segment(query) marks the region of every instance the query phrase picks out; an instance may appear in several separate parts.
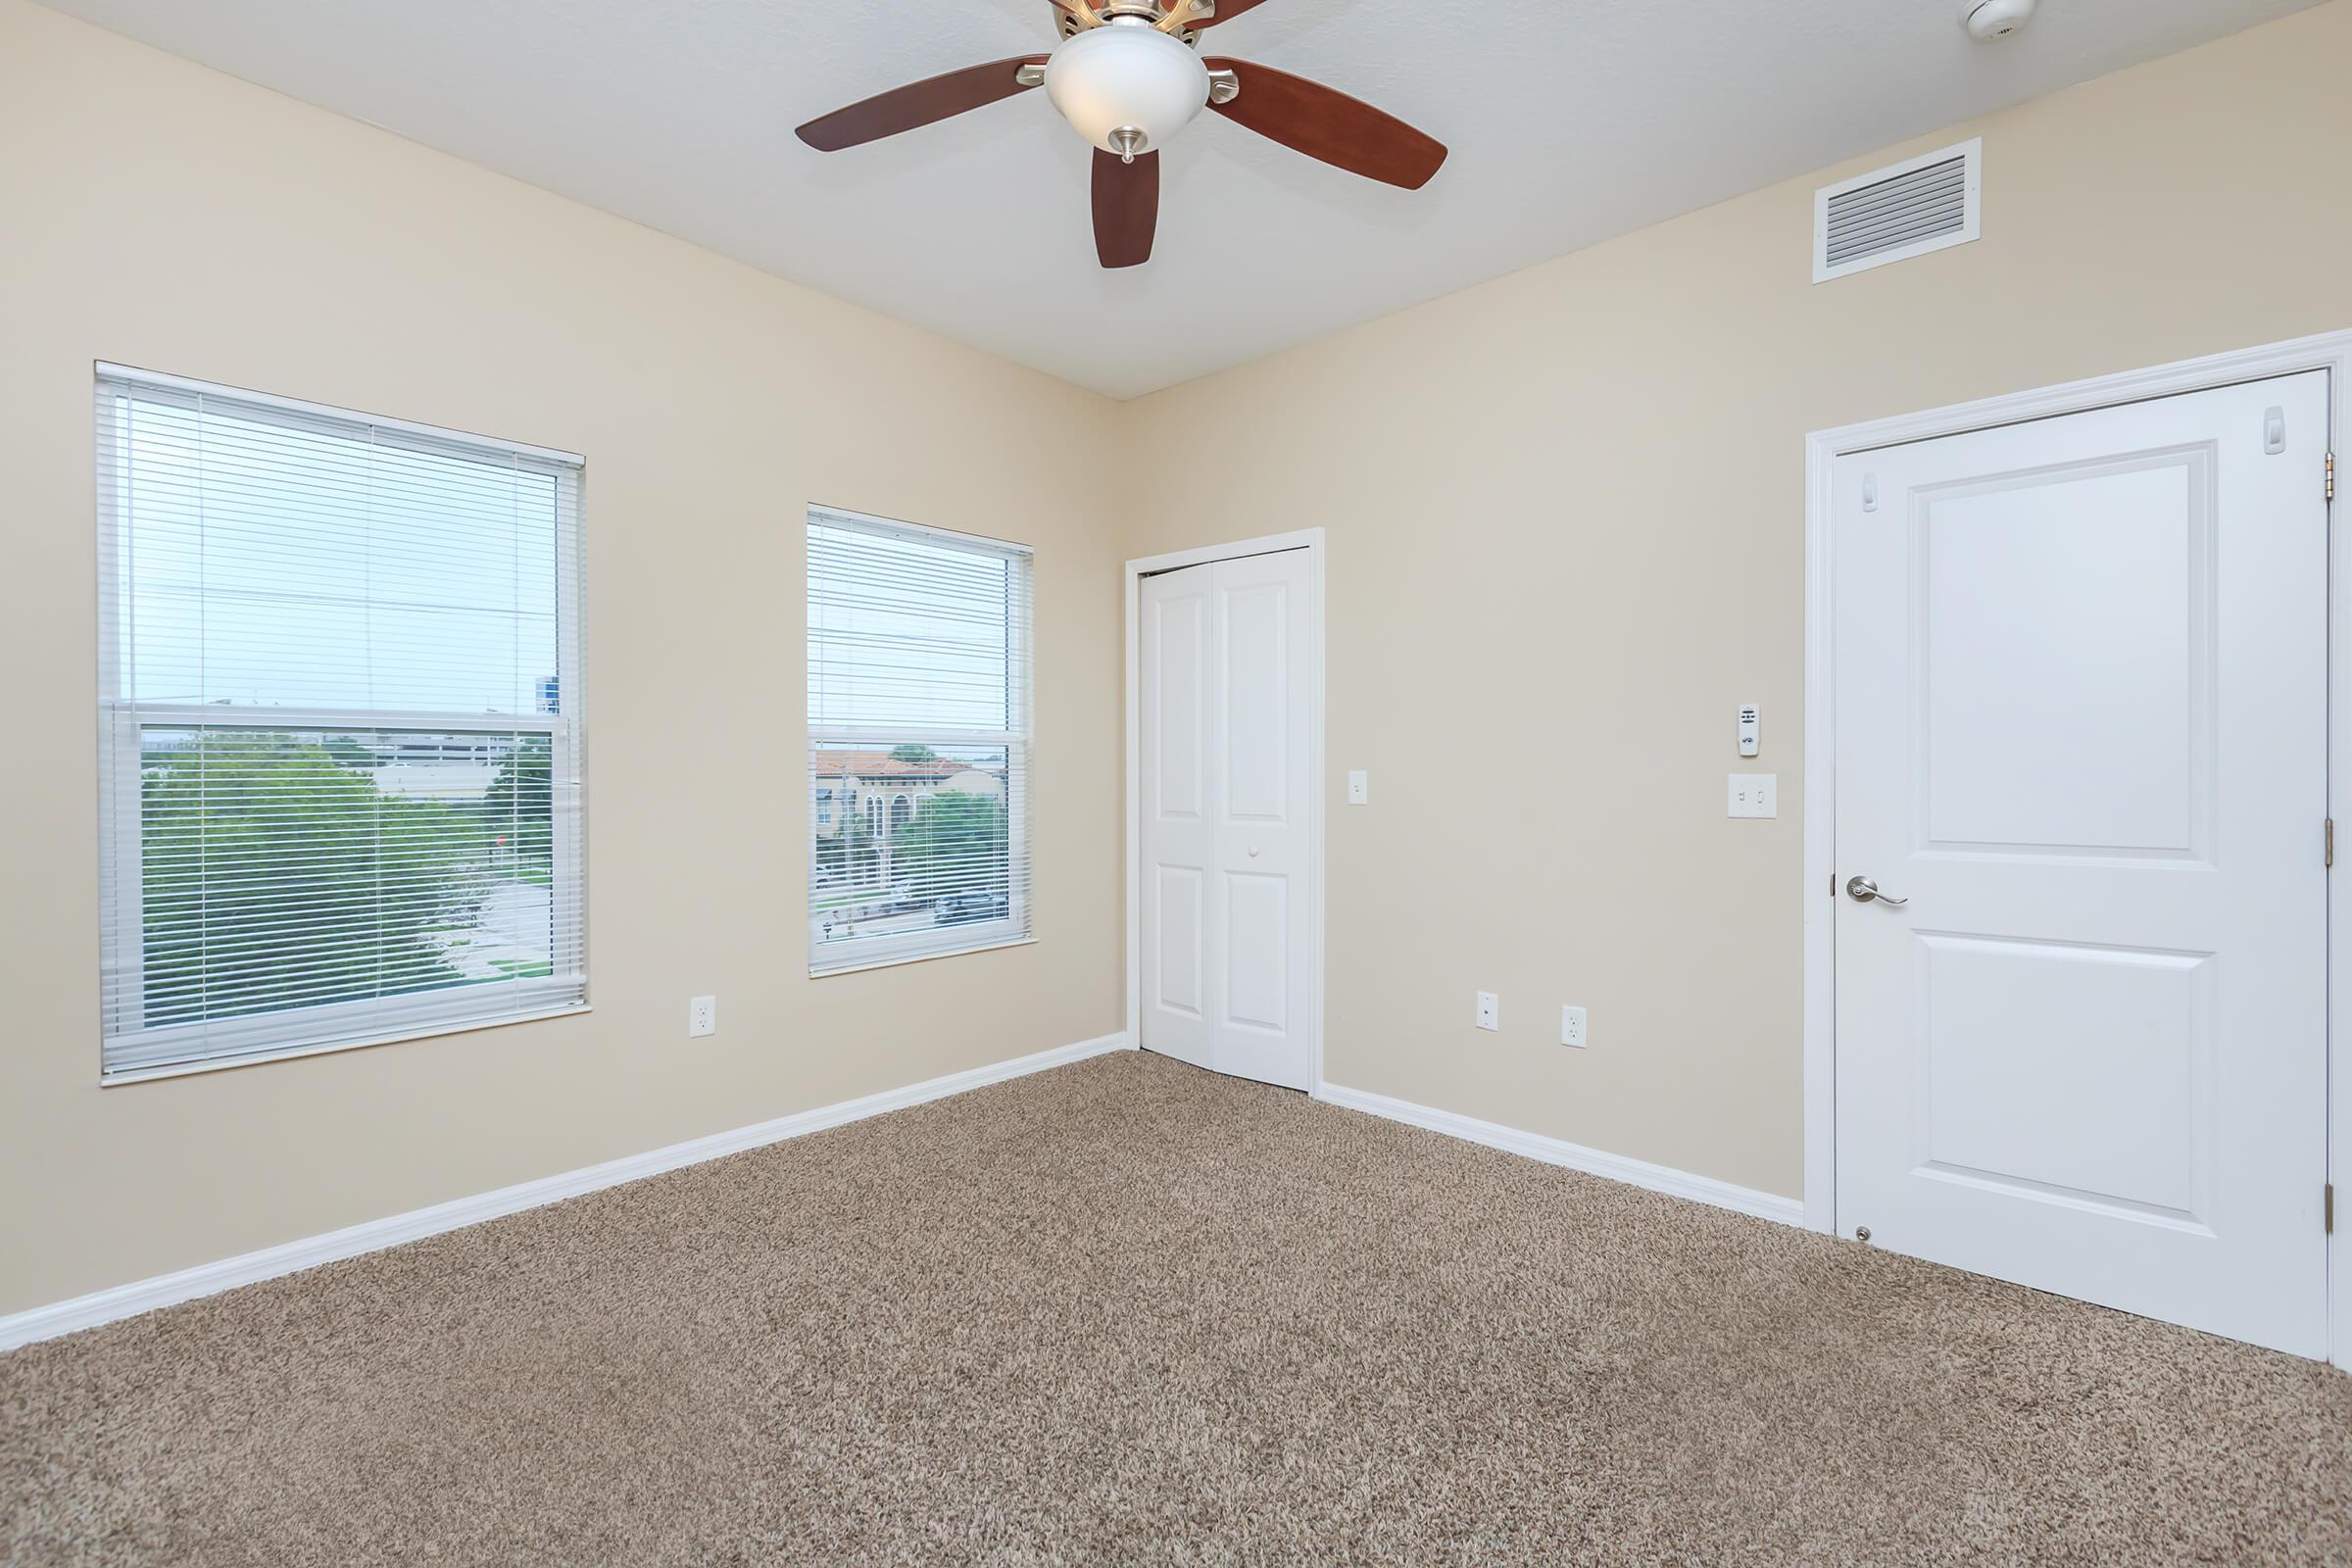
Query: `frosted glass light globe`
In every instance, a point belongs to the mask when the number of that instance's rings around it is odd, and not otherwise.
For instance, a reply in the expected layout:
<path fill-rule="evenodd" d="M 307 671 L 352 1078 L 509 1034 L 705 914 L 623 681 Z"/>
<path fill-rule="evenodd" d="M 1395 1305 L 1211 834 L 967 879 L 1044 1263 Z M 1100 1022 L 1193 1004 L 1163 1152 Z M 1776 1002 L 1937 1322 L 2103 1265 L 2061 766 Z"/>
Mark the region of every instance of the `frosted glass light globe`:
<path fill-rule="evenodd" d="M 1192 47 L 1139 20 L 1122 19 L 1075 34 L 1056 47 L 1046 68 L 1044 88 L 1056 109 L 1082 136 L 1101 150 L 1127 155 L 1157 150 L 1205 107 L 1209 89 L 1207 70 Z"/>

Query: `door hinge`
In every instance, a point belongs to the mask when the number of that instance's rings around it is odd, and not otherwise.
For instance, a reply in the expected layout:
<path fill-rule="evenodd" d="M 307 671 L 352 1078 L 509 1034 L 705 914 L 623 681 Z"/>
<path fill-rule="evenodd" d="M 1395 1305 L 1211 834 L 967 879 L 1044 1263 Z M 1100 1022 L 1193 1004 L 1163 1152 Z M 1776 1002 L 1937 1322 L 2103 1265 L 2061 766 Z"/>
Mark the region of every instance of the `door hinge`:
<path fill-rule="evenodd" d="M 2325 457 L 2325 498 L 2329 501 L 2334 500 L 2335 488 L 2335 455 L 2330 451 Z"/>
<path fill-rule="evenodd" d="M 2324 819 L 2324 866 L 2331 868 L 2333 859 L 2334 834 L 2332 818 Z"/>
<path fill-rule="evenodd" d="M 2331 1183 L 2324 1186 L 2324 1225 L 2326 1234 L 2331 1235 L 2333 1231 L 2333 1187 Z"/>

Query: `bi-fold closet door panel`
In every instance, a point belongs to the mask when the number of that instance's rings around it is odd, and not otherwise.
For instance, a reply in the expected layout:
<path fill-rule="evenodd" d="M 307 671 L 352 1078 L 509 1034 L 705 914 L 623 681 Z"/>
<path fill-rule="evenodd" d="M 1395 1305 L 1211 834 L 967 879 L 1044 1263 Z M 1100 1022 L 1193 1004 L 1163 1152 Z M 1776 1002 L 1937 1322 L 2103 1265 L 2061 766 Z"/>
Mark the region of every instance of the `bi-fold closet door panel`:
<path fill-rule="evenodd" d="M 1316 1023 L 1312 975 L 1309 581 L 1307 552 L 1287 551 L 1212 563 L 1144 579 L 1141 611 L 1142 1018 L 1144 1046 L 1218 1071 L 1301 1089 L 1313 1087 Z"/>
<path fill-rule="evenodd" d="M 1138 868 L 1142 969 L 1140 997 L 1142 1044 L 1199 1066 L 1212 1066 L 1206 931 L 1211 835 L 1209 821 L 1210 566 L 1204 565 L 1142 579 L 1139 621 L 1140 774 L 1141 863 Z"/>

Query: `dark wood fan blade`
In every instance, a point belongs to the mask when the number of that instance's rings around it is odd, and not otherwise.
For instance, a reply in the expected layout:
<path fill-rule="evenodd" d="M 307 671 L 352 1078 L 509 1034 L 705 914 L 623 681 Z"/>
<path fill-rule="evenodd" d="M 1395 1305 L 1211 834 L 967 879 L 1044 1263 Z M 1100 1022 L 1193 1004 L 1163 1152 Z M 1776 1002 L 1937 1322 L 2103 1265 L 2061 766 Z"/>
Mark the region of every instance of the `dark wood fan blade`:
<path fill-rule="evenodd" d="M 1184 25 L 1192 27 L 1204 27 L 1227 22 L 1254 8 L 1264 0 L 1215 0 L 1215 15 L 1204 21 L 1188 23 Z"/>
<path fill-rule="evenodd" d="M 1092 207 L 1099 261 L 1105 270 L 1137 266 L 1151 259 L 1155 232 L 1160 183 L 1157 152 L 1140 154 L 1131 165 L 1115 155 L 1099 149 L 1095 150 L 1092 178 Z"/>
<path fill-rule="evenodd" d="M 1007 59 L 938 75 L 870 97 L 801 125 L 796 132 L 804 142 L 821 151 L 837 151 L 931 123 L 1028 90 L 1015 74 L 1024 65 L 1043 65 L 1046 57 L 1026 56 Z"/>
<path fill-rule="evenodd" d="M 1409 189 L 1418 189 L 1434 175 L 1446 157 L 1446 147 L 1401 121 L 1328 86 L 1264 67 L 1230 59 L 1211 59 L 1204 62 L 1211 70 L 1230 69 L 1237 73 L 1241 91 L 1231 102 L 1210 105 L 1219 114 L 1295 150 L 1359 175 Z"/>

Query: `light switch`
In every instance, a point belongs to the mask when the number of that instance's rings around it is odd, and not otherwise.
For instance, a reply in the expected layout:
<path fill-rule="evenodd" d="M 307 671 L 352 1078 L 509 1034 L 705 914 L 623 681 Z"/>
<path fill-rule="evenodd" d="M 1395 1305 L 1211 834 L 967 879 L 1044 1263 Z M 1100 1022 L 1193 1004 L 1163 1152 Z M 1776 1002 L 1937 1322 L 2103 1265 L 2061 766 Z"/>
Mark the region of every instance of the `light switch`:
<path fill-rule="evenodd" d="M 1348 802 L 1351 805 L 1368 805 L 1368 773 L 1364 770 L 1350 770 L 1348 775 Z"/>
<path fill-rule="evenodd" d="M 1736 818 L 1772 818 L 1777 816 L 1777 774 L 1729 774 L 1729 795 L 1727 815 Z"/>

